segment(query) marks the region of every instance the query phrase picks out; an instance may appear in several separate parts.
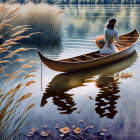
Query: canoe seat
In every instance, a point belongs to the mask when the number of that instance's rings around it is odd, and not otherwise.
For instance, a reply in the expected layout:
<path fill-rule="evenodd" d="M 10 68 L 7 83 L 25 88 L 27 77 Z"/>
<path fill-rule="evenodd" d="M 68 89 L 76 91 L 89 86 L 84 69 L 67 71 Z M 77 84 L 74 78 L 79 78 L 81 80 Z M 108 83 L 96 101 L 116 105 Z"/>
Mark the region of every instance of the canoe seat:
<path fill-rule="evenodd" d="M 87 57 L 92 59 L 95 58 L 87 55 L 83 55 L 81 56 Z"/>
<path fill-rule="evenodd" d="M 72 62 L 86 62 L 84 61 L 79 59 L 73 58 L 71 58 Z"/>
<path fill-rule="evenodd" d="M 96 53 L 93 53 L 93 57 L 98 58 L 100 57 L 100 54 Z"/>

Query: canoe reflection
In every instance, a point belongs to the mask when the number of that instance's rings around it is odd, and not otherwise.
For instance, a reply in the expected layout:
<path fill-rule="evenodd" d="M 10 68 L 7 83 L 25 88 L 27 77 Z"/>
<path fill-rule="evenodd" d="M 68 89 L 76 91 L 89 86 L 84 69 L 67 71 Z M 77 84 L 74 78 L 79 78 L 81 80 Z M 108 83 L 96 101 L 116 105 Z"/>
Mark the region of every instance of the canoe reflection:
<path fill-rule="evenodd" d="M 47 103 L 47 99 L 51 97 L 52 97 L 53 102 L 56 106 L 57 104 L 58 109 L 60 112 L 60 114 L 70 114 L 75 110 L 77 109 L 74 106 L 77 104 L 74 101 L 72 97 L 75 94 L 70 94 L 64 93 L 69 90 L 66 85 L 62 86 L 61 84 L 63 84 L 62 80 L 61 83 L 56 83 L 57 80 L 55 79 L 53 79 L 49 86 L 45 89 L 45 93 L 43 95 L 41 103 L 41 106 L 43 106 Z"/>
<path fill-rule="evenodd" d="M 99 93 L 95 99 L 96 103 L 97 106 L 95 110 L 100 116 L 101 117 L 107 116 L 109 118 L 113 118 L 117 112 L 115 104 L 117 104 L 117 99 L 121 96 L 117 95 L 120 91 L 119 89 L 119 85 L 120 83 L 118 79 L 116 81 L 114 78 L 114 73 L 118 72 L 129 67 L 135 62 L 137 57 L 137 53 L 135 51 L 130 57 L 125 59 L 120 62 L 117 62 L 113 64 L 99 68 L 95 69 L 90 69 L 85 71 L 69 73 L 64 73 L 56 75 L 49 84 L 45 90 L 45 94 L 44 92 L 41 103 L 42 108 L 45 104 L 49 103 L 47 101 L 48 98 L 52 97 L 53 103 L 59 108 L 57 108 L 60 112 L 60 114 L 70 114 L 74 111 L 77 110 L 75 101 L 73 99 L 73 95 L 75 94 L 69 94 L 68 91 L 74 88 L 82 86 L 86 86 L 84 84 L 87 82 L 92 82 L 94 81 L 96 86 L 99 88 Z M 93 80 L 95 75 L 99 75 L 98 79 Z M 107 110 L 108 108 L 109 113 L 105 113 L 106 108 Z M 104 99 L 108 100 L 108 102 L 105 102 Z M 92 78 L 91 80 L 89 79 Z"/>

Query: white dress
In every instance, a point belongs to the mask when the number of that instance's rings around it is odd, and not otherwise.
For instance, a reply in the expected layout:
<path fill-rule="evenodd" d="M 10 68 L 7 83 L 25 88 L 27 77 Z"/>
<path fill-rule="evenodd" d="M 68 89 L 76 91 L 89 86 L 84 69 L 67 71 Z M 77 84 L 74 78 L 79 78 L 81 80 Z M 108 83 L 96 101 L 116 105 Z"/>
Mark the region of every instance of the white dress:
<path fill-rule="evenodd" d="M 104 47 L 100 50 L 100 54 L 111 54 L 119 52 L 119 51 L 115 45 L 114 46 L 113 41 L 114 37 L 118 43 L 119 38 L 118 35 L 118 31 L 115 29 L 111 29 L 105 28 L 104 31 L 104 37 L 105 43 Z"/>

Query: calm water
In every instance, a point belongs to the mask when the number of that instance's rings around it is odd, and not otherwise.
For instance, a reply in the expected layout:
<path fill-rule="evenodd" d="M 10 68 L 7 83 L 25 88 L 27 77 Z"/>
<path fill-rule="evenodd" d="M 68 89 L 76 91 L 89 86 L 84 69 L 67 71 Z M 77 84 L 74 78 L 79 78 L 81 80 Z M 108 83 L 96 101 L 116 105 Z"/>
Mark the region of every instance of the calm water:
<path fill-rule="evenodd" d="M 114 136 L 123 137 L 122 135 L 127 135 L 129 139 L 129 135 L 139 135 L 140 125 L 140 92 L 139 94 L 140 78 L 139 72 L 140 70 L 140 61 L 139 57 L 140 53 L 140 44 L 139 40 L 136 49 L 136 50 L 132 56 L 120 62 L 98 69 L 94 69 L 82 72 L 70 73 L 72 74 L 65 73 L 61 73 L 51 70 L 43 65 L 42 70 L 42 81 L 41 78 L 41 73 L 40 64 L 35 66 L 40 69 L 35 73 L 38 77 L 31 79 L 37 81 L 37 83 L 25 89 L 25 92 L 33 92 L 33 101 L 37 103 L 31 114 L 25 122 L 24 131 L 26 132 L 35 125 L 40 130 L 43 124 L 47 124 L 49 128 L 54 128 L 55 124 L 64 122 L 68 125 L 76 124 L 80 120 L 85 120 L 84 126 L 91 124 L 95 126 L 95 130 L 105 127 L 114 123 L 121 118 L 121 125 L 114 128 L 112 132 Z M 56 45 L 24 45 L 22 47 L 37 48 L 46 56 L 53 59 L 59 59 L 66 58 L 97 50 L 94 40 L 97 35 L 103 34 L 104 26 L 109 17 L 115 16 L 118 20 L 118 24 L 117 29 L 119 30 L 119 34 L 123 34 L 131 31 L 136 27 L 140 33 L 140 28 L 139 24 L 140 20 L 140 6 L 127 5 L 119 6 L 120 5 L 110 6 L 77 6 L 60 6 L 61 8 L 67 10 L 64 14 L 64 35 L 62 44 Z M 40 60 L 35 50 L 30 50 L 21 54 L 28 59 Z M 115 78 L 116 73 L 120 74 L 123 72 L 133 73 L 134 76 L 129 78 Z M 20 64 L 14 64 L 9 71 L 14 71 Z"/>

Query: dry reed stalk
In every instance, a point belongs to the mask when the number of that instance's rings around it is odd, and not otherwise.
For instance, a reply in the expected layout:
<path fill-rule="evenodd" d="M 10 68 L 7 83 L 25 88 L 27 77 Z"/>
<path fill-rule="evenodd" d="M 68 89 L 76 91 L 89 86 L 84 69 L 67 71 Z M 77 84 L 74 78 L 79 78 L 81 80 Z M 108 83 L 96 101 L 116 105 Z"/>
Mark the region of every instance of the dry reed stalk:
<path fill-rule="evenodd" d="M 5 88 L 1 89 L 0 90 L 0 134 L 0 138 L 1 140 L 10 139 L 14 137 L 16 133 L 18 133 L 20 129 L 20 127 L 28 115 L 26 115 L 26 112 L 30 110 L 34 105 L 35 104 L 28 105 L 24 110 L 19 117 L 20 119 L 15 120 L 17 115 L 17 111 L 21 105 L 21 103 L 20 102 L 30 97 L 31 95 L 31 93 L 26 94 L 21 97 L 20 96 L 21 93 L 26 86 L 22 86 L 24 85 L 22 82 L 28 77 L 24 78 L 23 76 L 23 81 L 21 82 L 14 88 L 9 89 L 10 86 L 13 87 L 15 83 L 15 79 L 18 78 L 19 74 L 22 73 L 26 73 L 30 78 L 29 73 L 28 73 L 20 69 L 10 74 L 3 75 L 7 77 L 8 77 L 1 86 Z M 17 44 L 17 42 L 15 41 L 21 40 L 19 39 L 30 37 L 29 35 L 27 36 L 19 36 L 19 35 L 23 30 L 26 31 L 30 29 L 31 28 L 25 28 L 29 26 L 25 25 L 24 25 L 22 26 L 14 27 L 8 32 L 18 30 L 13 34 L 12 38 L 10 38 L 0 45 L 0 53 L 4 52 L 5 50 L 8 54 L 7 55 L 0 59 L 0 64 L 6 63 L 4 64 L 7 64 L 3 67 L 0 67 L 1 72 L 4 68 L 8 67 L 9 63 L 11 63 L 10 59 L 8 61 L 8 58 L 10 58 L 17 54 L 15 54 L 28 49 L 22 48 L 21 48 L 14 50 L 11 53 L 9 49 L 13 46 L 11 45 Z M 11 23 L 10 22 L 15 20 L 19 15 L 17 16 L 10 17 L 10 19 L 6 19 L 0 23 L 0 31 L 1 31 L 8 26 L 11 27 L 12 27 Z M 2 17 L 7 17 L 4 15 L 8 12 L 7 7 L 3 6 L 0 6 L 0 15 L 1 13 Z M 22 58 L 19 58 L 12 62 L 22 62 L 26 60 Z M 9 17 L 20 9 L 15 9 L 15 10 L 8 14 Z M 33 84 L 31 80 L 28 84 L 29 85 Z M 17 99 L 15 95 L 17 95 L 18 93 L 19 95 Z M 21 91 L 20 94 L 19 93 L 20 89 Z M 3 37 L 1 36 L 0 36 L 1 38 Z M 23 87 L 22 91 L 21 89 Z M 12 127 L 12 129 L 9 128 Z"/>
<path fill-rule="evenodd" d="M 24 95 L 17 101 L 20 102 L 28 98 L 32 95 L 32 93 L 28 93 Z"/>

